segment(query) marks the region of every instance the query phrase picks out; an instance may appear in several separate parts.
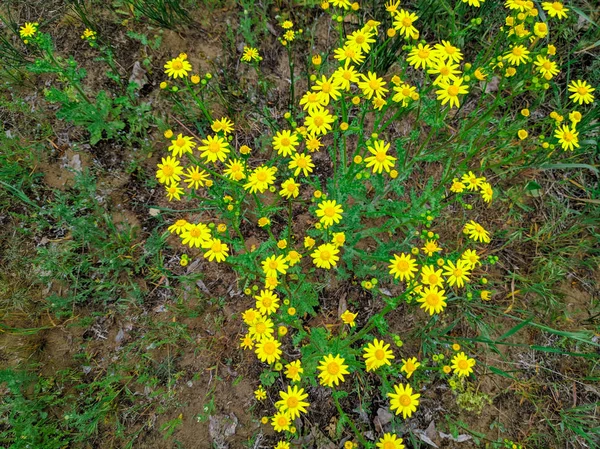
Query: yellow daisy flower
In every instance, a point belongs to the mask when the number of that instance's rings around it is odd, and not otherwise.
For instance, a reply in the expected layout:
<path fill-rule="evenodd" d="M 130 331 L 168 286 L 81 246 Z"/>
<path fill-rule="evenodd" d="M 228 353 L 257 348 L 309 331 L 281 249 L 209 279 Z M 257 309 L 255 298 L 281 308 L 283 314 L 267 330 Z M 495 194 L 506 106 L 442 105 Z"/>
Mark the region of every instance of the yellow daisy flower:
<path fill-rule="evenodd" d="M 339 385 L 340 382 L 344 382 L 344 375 L 349 375 L 348 366 L 344 364 L 345 359 L 338 355 L 329 354 L 320 361 L 317 369 L 320 371 L 319 376 L 321 385 L 331 387 Z"/>
<path fill-rule="evenodd" d="M 394 393 L 389 393 L 387 395 L 390 399 L 390 409 L 397 414 L 402 414 L 403 418 L 405 419 L 413 414 L 419 404 L 419 400 L 420 394 L 413 394 L 413 391 L 410 385 L 405 385 L 399 384 L 394 386 Z"/>

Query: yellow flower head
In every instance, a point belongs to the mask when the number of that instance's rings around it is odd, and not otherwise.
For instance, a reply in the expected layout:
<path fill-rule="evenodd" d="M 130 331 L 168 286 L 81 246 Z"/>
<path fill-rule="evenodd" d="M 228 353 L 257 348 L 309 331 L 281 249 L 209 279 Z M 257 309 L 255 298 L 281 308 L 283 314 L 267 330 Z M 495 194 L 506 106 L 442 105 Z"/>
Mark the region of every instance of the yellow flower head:
<path fill-rule="evenodd" d="M 451 361 L 451 366 L 455 373 L 460 377 L 467 376 L 473 372 L 473 367 L 477 362 L 473 359 L 468 358 L 464 352 L 460 352 L 453 357 Z"/>
<path fill-rule="evenodd" d="M 320 371 L 319 376 L 321 385 L 331 387 L 339 385 L 340 382 L 344 382 L 344 375 L 349 375 L 348 366 L 344 364 L 345 359 L 338 355 L 329 354 L 320 361 L 317 369 Z"/>
<path fill-rule="evenodd" d="M 394 386 L 394 393 L 388 393 L 388 397 L 390 398 L 390 407 L 397 415 L 401 413 L 404 419 L 405 419 L 413 414 L 419 404 L 419 400 L 420 394 L 414 394 L 411 386 L 407 384 L 406 386 L 400 384 Z"/>
<path fill-rule="evenodd" d="M 384 340 L 379 340 L 375 338 L 373 342 L 368 344 L 364 349 L 363 358 L 365 359 L 366 371 L 373 371 L 385 365 L 391 365 L 391 361 L 394 357 L 393 352 L 389 350 L 390 344 L 385 344 Z"/>

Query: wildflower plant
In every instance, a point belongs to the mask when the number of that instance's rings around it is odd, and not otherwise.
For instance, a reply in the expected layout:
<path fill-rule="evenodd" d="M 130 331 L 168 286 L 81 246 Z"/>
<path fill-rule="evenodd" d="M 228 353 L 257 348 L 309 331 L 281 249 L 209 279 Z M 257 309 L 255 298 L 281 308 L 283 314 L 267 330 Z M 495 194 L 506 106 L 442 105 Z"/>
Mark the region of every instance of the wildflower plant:
<path fill-rule="evenodd" d="M 199 107 L 204 122 L 192 130 L 178 121 L 165 131 L 165 153 L 155 174 L 169 200 L 198 203 L 202 212 L 175 220 L 168 229 L 179 238 L 188 255 L 229 266 L 236 275 L 251 305 L 241 315 L 240 347 L 254 353 L 263 370 L 255 395 L 260 402 L 276 388 L 269 423 L 283 438 L 276 447 L 288 447 L 288 441 L 298 435 L 293 420 L 311 413 L 311 398 L 317 389 L 328 389 L 340 417 L 363 447 L 371 447 L 358 423 L 353 422 L 344 403 L 355 381 L 385 402 L 395 417 L 395 428 L 419 413 L 426 385 L 436 380 L 462 384 L 477 373 L 476 347 L 452 348 L 450 331 L 459 331 L 445 317 L 449 310 L 458 313 L 471 302 L 490 300 L 485 273 L 497 260 L 488 252 L 496 230 L 486 221 L 485 212 L 500 195 L 492 182 L 496 170 L 511 164 L 536 168 L 557 156 L 556 150 L 581 151 L 595 89 L 583 79 L 564 84 L 561 77 L 561 53 L 552 43 L 551 25 L 569 17 L 569 8 L 557 2 L 543 3 L 541 11 L 533 1 L 507 0 L 505 23 L 478 48 L 467 53 L 459 47 L 460 33 L 443 40 L 433 36 L 417 12 L 388 1 L 384 22 L 363 19 L 358 2 L 335 0 L 320 5 L 332 18 L 338 41 L 327 57 L 311 57 L 309 84 L 296 98 L 293 47 L 300 32 L 289 19 L 281 22 L 280 43 L 287 48 L 291 78 L 289 110 L 263 146 L 238 145 L 232 137 L 237 126 L 229 117 L 213 118 L 202 96 L 208 81 L 198 86 L 193 67 L 183 54 L 165 63 L 168 93 L 183 113 L 191 103 Z M 327 286 L 336 281 L 357 287 L 377 305 L 369 315 L 356 304 L 341 308 L 332 323 L 319 325 L 312 319 L 323 310 L 339 309 Z M 402 340 L 390 331 L 389 317 L 398 310 L 412 313 L 419 322 L 419 351 L 402 351 Z M 462 0 L 456 9 L 464 15 L 474 14 L 486 3 L 482 0 Z M 448 237 L 443 216 L 458 215 L 463 221 L 454 238 Z M 403 440 L 393 433 L 384 433 L 375 447 L 404 447 Z M 241 61 L 258 64 L 260 49 L 245 47 Z M 545 111 L 552 91 L 561 97 L 560 108 L 549 116 Z M 396 62 L 383 72 L 380 57 L 392 50 Z M 258 245 L 249 243 L 249 235 L 258 236 Z"/>

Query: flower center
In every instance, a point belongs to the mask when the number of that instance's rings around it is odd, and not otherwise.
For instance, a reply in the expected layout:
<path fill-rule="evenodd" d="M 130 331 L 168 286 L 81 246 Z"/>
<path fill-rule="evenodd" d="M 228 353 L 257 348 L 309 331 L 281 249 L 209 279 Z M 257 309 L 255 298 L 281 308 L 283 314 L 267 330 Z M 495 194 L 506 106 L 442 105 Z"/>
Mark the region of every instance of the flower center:
<path fill-rule="evenodd" d="M 320 116 L 316 116 L 318 117 L 314 117 L 313 121 L 315 125 L 315 126 L 320 127 L 323 125 L 324 121 L 324 119 Z"/>
<path fill-rule="evenodd" d="M 412 19 L 410 17 L 406 17 L 402 19 L 402 25 L 407 28 L 412 26 Z"/>
<path fill-rule="evenodd" d="M 325 250 L 323 250 L 322 252 L 321 250 L 320 256 L 321 260 L 325 261 L 329 260 L 331 256 L 329 251 Z"/>
<path fill-rule="evenodd" d="M 456 277 L 462 277 L 463 274 L 463 270 L 461 268 L 457 268 L 453 271 L 453 275 Z"/>
<path fill-rule="evenodd" d="M 380 89 L 380 84 L 378 80 L 370 80 L 369 82 L 369 86 L 372 90 L 376 91 L 376 90 Z"/>
<path fill-rule="evenodd" d="M 392 442 L 390 441 L 386 441 L 388 442 L 385 442 L 382 449 L 396 449 L 397 446 Z"/>
<path fill-rule="evenodd" d="M 177 60 L 172 63 L 172 68 L 175 70 L 181 70 L 183 67 L 183 65 L 181 61 Z"/>
<path fill-rule="evenodd" d="M 297 189 L 296 188 L 295 184 L 291 183 L 289 185 L 288 183 L 287 189 L 289 192 L 293 192 Z"/>
<path fill-rule="evenodd" d="M 563 5 L 559 2 L 554 2 L 552 5 L 553 9 L 555 9 L 557 11 L 562 11 L 563 9 Z"/>
<path fill-rule="evenodd" d="M 307 163 L 306 159 L 302 158 L 298 158 L 296 161 L 297 168 L 298 167 L 303 168 L 307 167 Z"/>
<path fill-rule="evenodd" d="M 427 304 L 434 307 L 438 305 L 439 303 L 439 297 L 438 295 L 434 293 L 431 293 L 427 295 L 426 300 Z"/>
<path fill-rule="evenodd" d="M 329 93 L 330 92 L 332 88 L 332 84 L 329 82 L 324 82 L 323 84 L 322 82 L 321 88 L 322 92 L 327 93 Z"/>
<path fill-rule="evenodd" d="M 444 66 L 440 68 L 440 74 L 444 76 L 448 76 L 450 73 L 450 71 L 448 67 L 446 66 Z"/>
<path fill-rule="evenodd" d="M 587 88 L 583 87 L 579 87 L 577 90 L 580 95 L 586 95 L 587 93 Z"/>
<path fill-rule="evenodd" d="M 457 363 L 457 365 L 461 370 L 465 370 L 469 368 L 469 364 L 468 364 L 467 360 L 459 360 Z"/>
<path fill-rule="evenodd" d="M 278 265 L 278 262 L 275 260 L 273 260 L 269 262 L 269 268 L 275 270 L 273 269 L 277 269 Z"/>
<path fill-rule="evenodd" d="M 342 77 L 347 80 L 350 80 L 352 77 L 352 73 L 349 71 L 344 71 Z"/>
<path fill-rule="evenodd" d="M 218 142 L 210 142 L 208 146 L 209 151 L 213 153 L 219 153 L 219 152 L 221 148 Z"/>
<path fill-rule="evenodd" d="M 567 131 L 563 133 L 563 140 L 568 142 L 572 141 L 574 136 L 573 135 L 571 132 Z"/>
<path fill-rule="evenodd" d="M 411 93 L 409 88 L 403 88 L 401 92 L 403 96 L 407 97 L 410 96 Z"/>
<path fill-rule="evenodd" d="M 408 262 L 404 260 L 401 260 L 397 262 L 396 266 L 397 270 L 403 272 L 408 270 L 409 266 Z"/>
<path fill-rule="evenodd" d="M 329 206 L 324 209 L 324 215 L 328 217 L 333 217 L 335 214 L 335 209 L 333 206 Z"/>
<path fill-rule="evenodd" d="M 340 367 L 337 362 L 330 362 L 327 366 L 327 372 L 331 375 L 335 375 L 339 373 L 340 369 Z"/>
<path fill-rule="evenodd" d="M 385 161 L 387 157 L 386 152 L 382 151 L 378 151 L 375 157 L 377 161 L 381 163 L 381 162 Z"/>
<path fill-rule="evenodd" d="M 196 238 L 200 237 L 201 233 L 201 231 L 197 228 L 192 228 L 194 229 L 190 230 L 190 236 L 194 238 Z"/>
<path fill-rule="evenodd" d="M 212 248 L 211 248 L 213 252 L 221 252 L 222 250 L 222 244 L 219 242 L 215 242 L 212 246 Z"/>
<path fill-rule="evenodd" d="M 267 174 L 264 172 L 260 172 L 256 174 L 256 178 L 261 182 L 265 182 L 267 177 Z"/>
<path fill-rule="evenodd" d="M 267 355 L 271 355 L 275 352 L 276 348 L 274 343 L 269 341 L 263 345 L 263 350 Z"/>
<path fill-rule="evenodd" d="M 438 276 L 435 274 L 430 274 L 428 277 L 428 279 L 429 283 L 433 285 L 433 284 L 437 284 L 438 280 Z"/>
<path fill-rule="evenodd" d="M 385 352 L 381 349 L 377 349 L 374 354 L 376 359 L 379 360 L 383 360 L 385 357 Z"/>
<path fill-rule="evenodd" d="M 265 332 L 267 328 L 265 323 L 261 322 L 257 324 L 256 325 L 255 330 L 256 328 L 256 333 L 261 334 Z"/>
<path fill-rule="evenodd" d="M 285 137 L 283 138 L 282 138 L 280 142 L 281 146 L 287 147 L 290 146 L 291 142 L 289 138 Z"/>
<path fill-rule="evenodd" d="M 262 299 L 262 301 L 263 307 L 268 308 L 270 308 L 272 304 L 272 302 L 271 298 L 266 297 Z"/>
<path fill-rule="evenodd" d="M 521 48 L 519 47 L 515 47 L 514 49 L 513 47 L 512 53 L 513 55 L 518 57 L 522 56 L 523 52 Z"/>
<path fill-rule="evenodd" d="M 408 361 L 406 364 L 406 370 L 409 372 L 411 372 L 415 370 L 415 367 L 413 362 L 412 361 Z"/>
<path fill-rule="evenodd" d="M 172 176 L 174 172 L 174 170 L 173 166 L 169 165 L 167 165 L 163 167 L 163 174 L 168 177 L 168 176 Z"/>
<path fill-rule="evenodd" d="M 452 85 L 448 87 L 448 92 L 449 96 L 455 97 L 457 96 L 459 92 L 459 88 L 457 86 L 453 85 Z"/>
<path fill-rule="evenodd" d="M 399 397 L 399 403 L 404 407 L 406 407 L 410 405 L 411 403 L 411 399 L 409 395 L 405 394 Z"/>
<path fill-rule="evenodd" d="M 421 59 L 426 59 L 429 57 L 430 53 L 430 51 L 426 49 L 420 49 L 418 53 L 418 57 Z"/>
<path fill-rule="evenodd" d="M 298 405 L 299 400 L 295 397 L 288 397 L 287 402 L 287 407 L 290 408 L 296 408 Z"/>
<path fill-rule="evenodd" d="M 186 144 L 186 140 L 182 138 L 178 138 L 175 143 L 177 146 L 182 147 Z"/>

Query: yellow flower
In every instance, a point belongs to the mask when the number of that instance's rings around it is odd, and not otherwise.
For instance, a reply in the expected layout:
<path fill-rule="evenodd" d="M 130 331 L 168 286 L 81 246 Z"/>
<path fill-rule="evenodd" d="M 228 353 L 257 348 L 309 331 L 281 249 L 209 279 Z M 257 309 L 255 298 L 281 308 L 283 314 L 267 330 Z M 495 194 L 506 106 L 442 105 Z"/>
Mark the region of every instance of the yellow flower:
<path fill-rule="evenodd" d="M 323 134 L 324 136 L 327 132 L 332 130 L 331 122 L 332 124 L 335 120 L 335 117 L 331 115 L 329 111 L 321 106 L 316 106 L 312 112 L 309 111 L 309 115 L 305 118 L 304 125 L 307 129 L 309 133 L 317 136 Z"/>
<path fill-rule="evenodd" d="M 204 257 L 211 261 L 215 260 L 218 262 L 224 262 L 228 255 L 228 246 L 220 240 L 214 238 L 208 241 L 203 244 L 203 248 L 208 249 L 208 251 L 204 253 Z"/>
<path fill-rule="evenodd" d="M 439 87 L 441 88 L 437 91 L 436 89 L 437 99 L 441 101 L 443 106 L 444 105 L 449 102 L 451 108 L 455 106 L 457 107 L 461 106 L 457 95 L 468 94 L 468 87 L 462 84 L 464 78 L 457 78 L 448 82 L 440 82 Z"/>
<path fill-rule="evenodd" d="M 401 359 L 403 364 L 401 368 L 401 372 L 405 372 L 406 374 L 406 378 L 409 379 L 416 370 L 421 364 L 418 362 L 416 357 L 412 357 L 414 358 L 405 359 Z"/>
<path fill-rule="evenodd" d="M 290 445 L 288 442 L 284 441 L 279 441 L 275 447 L 273 448 L 276 449 L 290 449 Z M 294 432 L 293 432 L 291 433 L 296 433 Z"/>
<path fill-rule="evenodd" d="M 442 369 L 445 374 L 449 374 L 451 371 L 452 370 L 450 366 L 448 365 L 444 365 Z"/>
<path fill-rule="evenodd" d="M 208 135 L 207 139 L 202 139 L 203 145 L 198 147 L 198 150 L 201 151 L 201 157 L 205 158 L 207 162 L 215 162 L 218 160 L 224 162 L 227 157 L 227 153 L 230 152 L 227 141 L 223 138 L 217 135 L 213 136 Z"/>
<path fill-rule="evenodd" d="M 166 190 L 168 198 L 170 202 L 174 197 L 176 200 L 180 200 L 180 197 L 184 192 L 182 188 L 180 188 L 178 183 L 170 183 L 172 184 L 166 186 Z"/>
<path fill-rule="evenodd" d="M 281 344 L 280 342 L 271 337 L 264 337 L 261 341 L 257 343 L 256 347 L 255 352 L 260 361 L 265 362 L 272 364 L 279 360 L 282 352 L 280 348 Z"/>
<path fill-rule="evenodd" d="M 343 323 L 349 325 L 351 328 L 356 326 L 355 320 L 358 314 L 357 313 L 353 313 L 348 310 L 347 310 L 342 313 L 340 317 Z"/>
<path fill-rule="evenodd" d="M 446 296 L 444 295 L 445 291 L 444 290 L 440 290 L 435 286 L 429 287 L 424 287 L 417 302 L 422 303 L 420 308 L 422 308 L 431 315 L 441 313 L 446 306 Z"/>
<path fill-rule="evenodd" d="M 211 127 L 214 132 L 218 132 L 221 131 L 226 135 L 230 133 L 234 130 L 234 124 L 230 119 L 226 117 L 222 117 L 221 119 L 217 120 L 214 121 L 211 125 Z"/>
<path fill-rule="evenodd" d="M 172 145 L 168 149 L 173 152 L 173 157 L 182 156 L 187 153 L 191 153 L 196 144 L 193 140 L 193 138 L 188 136 L 184 136 L 181 134 L 179 134 L 176 139 L 171 141 Z"/>
<path fill-rule="evenodd" d="M 270 187 L 275 181 L 275 172 L 277 171 L 276 167 L 268 167 L 263 165 L 256 168 L 248 177 L 248 182 L 244 186 L 244 188 L 252 193 L 258 192 L 262 193 Z"/>
<path fill-rule="evenodd" d="M 490 203 L 492 200 L 494 192 L 492 187 L 489 183 L 485 182 L 480 185 L 481 190 L 480 192 L 483 199 L 486 203 Z"/>
<path fill-rule="evenodd" d="M 329 104 L 330 99 L 337 100 L 341 95 L 340 91 L 341 87 L 339 81 L 333 78 L 327 78 L 324 74 L 320 80 L 317 79 L 315 85 L 311 87 L 313 91 L 319 91 L 323 94 L 324 98 L 324 105 Z"/>
<path fill-rule="evenodd" d="M 181 167 L 179 161 L 176 159 L 168 156 L 167 158 L 162 158 L 162 163 L 157 164 L 158 169 L 156 175 L 158 179 L 159 183 L 169 185 L 179 182 L 181 179 L 180 175 L 183 173 L 183 167 Z"/>
<path fill-rule="evenodd" d="M 365 53 L 369 52 L 371 48 L 371 44 L 377 42 L 373 38 L 373 34 L 366 27 L 355 31 L 349 36 L 347 36 L 347 43 L 355 46 Z"/>
<path fill-rule="evenodd" d="M 296 153 L 291 156 L 291 160 L 288 165 L 288 168 L 294 170 L 294 176 L 298 176 L 301 172 L 308 177 L 310 172 L 311 174 L 315 166 L 312 161 L 312 157 L 307 154 Z"/>
<path fill-rule="evenodd" d="M 536 22 L 534 26 L 534 32 L 537 37 L 542 38 L 546 37 L 548 34 L 548 27 L 546 23 L 542 22 Z"/>
<path fill-rule="evenodd" d="M 405 385 L 399 384 L 394 386 L 395 393 L 389 393 L 387 395 L 390 399 L 390 407 L 397 415 L 401 413 L 404 419 L 405 419 L 413 414 L 419 404 L 419 400 L 420 394 L 413 394 L 413 391 L 410 385 Z"/>
<path fill-rule="evenodd" d="M 314 65 L 318 67 L 322 62 L 322 58 L 320 54 L 315 54 L 317 55 L 313 55 L 311 59 L 313 64 Z"/>
<path fill-rule="evenodd" d="M 437 52 L 437 56 L 444 60 L 448 59 L 449 61 L 457 63 L 463 59 L 463 56 L 459 48 L 454 46 L 448 41 L 442 40 L 441 44 L 437 44 L 433 47 Z"/>
<path fill-rule="evenodd" d="M 270 220 L 266 217 L 261 217 L 258 221 L 258 225 L 259 227 L 263 227 L 269 224 L 270 224 Z"/>
<path fill-rule="evenodd" d="M 340 232 L 336 233 L 333 233 L 332 240 L 331 242 L 334 246 L 339 247 L 343 246 L 346 240 L 346 237 L 344 232 Z"/>
<path fill-rule="evenodd" d="M 427 44 L 424 45 L 419 42 L 418 46 L 413 48 L 409 54 L 407 61 L 410 65 L 414 66 L 417 69 L 421 67 L 424 69 L 432 65 L 434 59 L 435 53 L 433 49 Z"/>
<path fill-rule="evenodd" d="M 470 272 L 466 262 L 462 260 L 458 260 L 455 265 L 452 261 L 448 261 L 444 267 L 445 272 L 443 274 L 447 277 L 447 281 L 450 286 L 454 286 L 456 284 L 457 287 L 463 287 L 465 282 L 469 282 L 468 276 Z"/>
<path fill-rule="evenodd" d="M 260 385 L 258 389 L 254 391 L 255 398 L 258 400 L 262 400 L 266 399 L 267 395 L 262 385 Z"/>
<path fill-rule="evenodd" d="M 250 308 L 252 309 L 248 309 L 242 313 L 242 318 L 245 324 L 250 325 L 251 325 L 255 322 L 257 318 L 261 317 L 261 314 L 255 309 Z"/>
<path fill-rule="evenodd" d="M 389 90 L 385 88 L 386 82 L 382 78 L 378 78 L 376 73 L 369 71 L 366 76 L 361 74 L 363 81 L 358 83 L 358 87 L 360 88 L 367 99 L 371 99 L 374 95 L 379 98 L 384 97 L 386 92 Z"/>
<path fill-rule="evenodd" d="M 172 225 L 167 229 L 172 233 L 179 235 L 183 232 L 188 225 L 189 223 L 184 219 L 179 219 Z"/>
<path fill-rule="evenodd" d="M 303 370 L 300 359 L 295 361 L 291 362 L 285 366 L 285 374 L 287 378 L 295 382 L 300 382 L 300 374 L 303 374 Z"/>
<path fill-rule="evenodd" d="M 302 256 L 301 254 L 294 250 L 291 250 L 286 257 L 286 259 L 289 263 L 289 266 L 292 267 L 296 264 L 301 260 Z"/>
<path fill-rule="evenodd" d="M 266 276 L 272 276 L 276 277 L 280 274 L 285 275 L 287 271 L 288 266 L 283 255 L 273 255 L 268 257 L 263 261 L 261 263 L 263 271 Z"/>
<path fill-rule="evenodd" d="M 421 276 L 421 283 L 425 285 L 441 287 L 443 287 L 442 269 L 436 270 L 433 265 L 426 265 L 422 267 Z"/>
<path fill-rule="evenodd" d="M 512 65 L 520 66 L 521 63 L 525 63 L 530 60 L 529 53 L 530 53 L 525 46 L 521 45 L 514 45 L 512 49 L 503 56 L 503 59 L 506 59 Z"/>
<path fill-rule="evenodd" d="M 394 254 L 394 258 L 389 260 L 390 264 L 388 267 L 390 269 L 389 273 L 394 276 L 395 279 L 399 279 L 402 281 L 406 280 L 407 281 L 415 277 L 415 274 L 418 270 L 416 260 L 409 255 L 402 253 L 400 255 Z"/>
<path fill-rule="evenodd" d="M 230 159 L 226 164 L 226 168 L 223 172 L 224 175 L 228 176 L 231 180 L 238 181 L 242 180 L 246 177 L 244 171 L 244 164 L 241 160 L 235 159 Z"/>
<path fill-rule="evenodd" d="M 266 338 L 272 338 L 274 331 L 273 327 L 274 327 L 272 320 L 259 314 L 249 328 L 249 334 L 253 340 L 259 342 Z"/>
<path fill-rule="evenodd" d="M 377 449 L 404 449 L 405 447 L 403 443 L 403 439 L 398 437 L 394 434 L 389 433 L 385 433 L 383 437 L 379 439 L 376 445 Z"/>
<path fill-rule="evenodd" d="M 547 58 L 543 56 L 539 55 L 536 57 L 536 61 L 534 61 L 534 65 L 537 66 L 538 70 L 546 79 L 550 79 L 554 76 L 559 73 L 556 62 L 551 61 Z"/>
<path fill-rule="evenodd" d="M 281 400 L 275 403 L 278 410 L 284 412 L 292 419 L 299 417 L 301 413 L 307 413 L 307 408 L 310 404 L 304 400 L 309 397 L 304 391 L 304 389 L 297 386 L 292 387 L 288 386 L 287 391 L 280 391 Z"/>
<path fill-rule="evenodd" d="M 188 76 L 188 72 L 192 71 L 192 66 L 187 60 L 177 57 L 167 62 L 164 66 L 166 75 L 175 79 L 179 77 L 183 78 Z"/>
<path fill-rule="evenodd" d="M 473 372 L 473 367 L 477 362 L 473 359 L 468 358 L 464 352 L 460 352 L 454 356 L 451 360 L 451 366 L 455 373 L 460 377 L 467 376 Z"/>
<path fill-rule="evenodd" d="M 242 145 L 239 149 L 240 153 L 243 155 L 247 155 L 251 153 L 251 148 L 245 145 Z"/>
<path fill-rule="evenodd" d="M 96 32 L 87 28 L 86 28 L 81 36 L 82 39 L 91 40 L 93 40 L 92 41 L 96 39 Z"/>
<path fill-rule="evenodd" d="M 278 151 L 278 155 L 286 157 L 291 155 L 296 152 L 296 148 L 299 144 L 297 135 L 288 130 L 284 130 L 278 132 L 273 138 L 272 144 L 274 149 Z"/>
<path fill-rule="evenodd" d="M 400 9 L 394 18 L 393 26 L 395 30 L 399 31 L 401 35 L 405 36 L 407 38 L 417 39 L 419 35 L 419 31 L 417 29 L 414 24 L 418 19 L 417 15 L 404 9 Z"/>
<path fill-rule="evenodd" d="M 279 298 L 276 294 L 269 290 L 261 290 L 259 294 L 253 297 L 256 299 L 256 309 L 263 315 L 267 316 L 272 314 L 276 312 L 279 307 Z"/>
<path fill-rule="evenodd" d="M 451 60 L 445 60 L 440 58 L 435 60 L 432 64 L 430 69 L 426 72 L 433 75 L 437 75 L 433 82 L 434 85 L 440 85 L 440 83 L 448 83 L 456 79 L 457 79 L 457 75 L 460 75 L 459 64 L 453 64 Z"/>
<path fill-rule="evenodd" d="M 319 376 L 321 385 L 331 387 L 339 385 L 340 382 L 344 382 L 344 375 L 349 375 L 348 366 L 344 364 L 345 359 L 338 355 L 329 354 L 320 361 L 317 369 L 320 371 Z"/>
<path fill-rule="evenodd" d="M 297 198 L 299 194 L 299 186 L 301 185 L 295 182 L 294 178 L 289 178 L 281 184 L 281 189 L 279 192 L 279 194 L 287 199 L 293 198 Z"/>
<path fill-rule="evenodd" d="M 518 132 L 518 136 L 520 140 L 523 140 L 527 138 L 528 136 L 528 132 L 526 130 L 522 129 L 521 128 Z"/>
<path fill-rule="evenodd" d="M 471 171 L 469 171 L 469 172 L 461 176 L 461 181 L 467 186 L 468 190 L 477 190 L 485 180 L 483 177 L 479 178 Z"/>
<path fill-rule="evenodd" d="M 315 242 L 316 241 L 309 236 L 306 236 L 304 239 L 304 247 L 308 249 L 312 248 L 314 246 Z"/>
<path fill-rule="evenodd" d="M 183 245 L 188 245 L 193 248 L 194 247 L 200 247 L 211 238 L 210 229 L 204 223 L 192 224 L 191 222 L 181 234 L 182 242 Z"/>
<path fill-rule="evenodd" d="M 472 250 L 468 249 L 461 255 L 461 259 L 467 262 L 469 269 L 473 270 L 479 262 L 480 257 L 479 256 L 476 251 L 477 250 Z"/>
<path fill-rule="evenodd" d="M 455 193 L 462 193 L 465 189 L 466 187 L 464 183 L 460 181 L 456 178 L 454 178 L 450 190 Z"/>
<path fill-rule="evenodd" d="M 481 298 L 482 300 L 487 301 L 491 299 L 491 291 L 487 290 L 483 290 L 480 292 Z"/>
<path fill-rule="evenodd" d="M 254 344 L 249 334 L 245 334 L 240 340 L 240 347 L 243 349 L 252 349 L 254 345 Z"/>
<path fill-rule="evenodd" d="M 313 262 L 316 266 L 320 268 L 329 269 L 336 266 L 339 259 L 338 252 L 339 254 L 339 249 L 331 244 L 327 243 L 319 246 L 311 255 Z"/>
<path fill-rule="evenodd" d="M 327 97 L 320 91 L 308 91 L 300 98 L 300 105 L 303 106 L 303 110 L 307 110 L 310 112 L 317 110 L 319 106 L 323 106 L 327 105 Z"/>
<path fill-rule="evenodd" d="M 580 105 L 584 103 L 587 104 L 593 103 L 595 97 L 591 94 L 596 90 L 592 86 L 585 81 L 579 80 L 575 80 L 570 83 L 568 87 L 568 91 L 573 93 L 569 98 Z"/>
<path fill-rule="evenodd" d="M 320 217 L 320 221 L 324 226 L 326 228 L 338 223 L 341 221 L 342 217 L 343 210 L 340 204 L 339 204 L 334 200 L 323 200 L 318 206 L 316 213 L 317 217 Z"/>
<path fill-rule="evenodd" d="M 567 12 L 570 10 L 561 3 L 557 1 L 552 2 L 542 2 L 542 8 L 553 18 L 555 17 L 559 19 L 567 18 Z"/>
<path fill-rule="evenodd" d="M 280 432 L 289 430 L 291 425 L 291 419 L 285 412 L 279 411 L 273 416 L 271 423 L 275 431 Z"/>
<path fill-rule="evenodd" d="M 306 148 L 311 153 L 319 150 L 323 145 L 321 142 L 321 140 L 317 137 L 311 134 L 307 134 L 305 138 L 305 142 Z"/>
<path fill-rule="evenodd" d="M 19 32 L 21 38 L 25 38 L 32 37 L 37 31 L 37 27 L 40 25 L 37 23 L 26 22 L 20 29 Z"/>
<path fill-rule="evenodd" d="M 352 62 L 356 64 L 360 64 L 364 61 L 365 57 L 362 53 L 360 48 L 353 44 L 347 44 L 343 46 L 345 47 L 338 48 L 334 50 L 334 58 L 342 62 Z"/>
<path fill-rule="evenodd" d="M 384 170 L 389 173 L 390 169 L 394 166 L 394 162 L 398 159 L 387 154 L 390 147 L 389 143 L 386 144 L 383 140 L 375 140 L 373 146 L 368 146 L 368 150 L 372 155 L 364 159 L 366 163 L 366 167 L 372 167 L 373 173 L 380 173 Z"/>
<path fill-rule="evenodd" d="M 367 372 L 376 370 L 382 366 L 387 365 L 391 365 L 391 361 L 394 357 L 393 352 L 389 350 L 390 344 L 385 344 L 384 340 L 379 340 L 375 338 L 372 343 L 370 343 L 364 348 L 363 359 L 364 357 Z"/>
<path fill-rule="evenodd" d="M 427 240 L 424 246 L 425 247 L 420 248 L 430 257 L 433 256 L 434 253 L 441 252 L 442 248 L 438 246 L 437 241 L 435 240 Z"/>
<path fill-rule="evenodd" d="M 568 150 L 572 151 L 576 148 L 579 148 L 580 146 L 578 142 L 578 133 L 574 127 L 570 128 L 568 125 L 564 125 L 558 127 L 555 131 L 554 135 L 558 140 L 564 151 Z"/>
<path fill-rule="evenodd" d="M 486 243 L 490 243 L 491 239 L 488 231 L 487 231 L 479 224 L 471 220 L 469 223 L 465 224 L 463 231 L 466 234 L 474 241 L 480 241 Z"/>
<path fill-rule="evenodd" d="M 392 101 L 397 102 L 402 102 L 403 106 L 408 106 L 408 101 L 413 99 L 413 95 L 417 94 L 416 91 L 416 87 L 410 85 L 405 83 L 393 87 L 393 91 L 397 93 L 392 97 Z"/>

